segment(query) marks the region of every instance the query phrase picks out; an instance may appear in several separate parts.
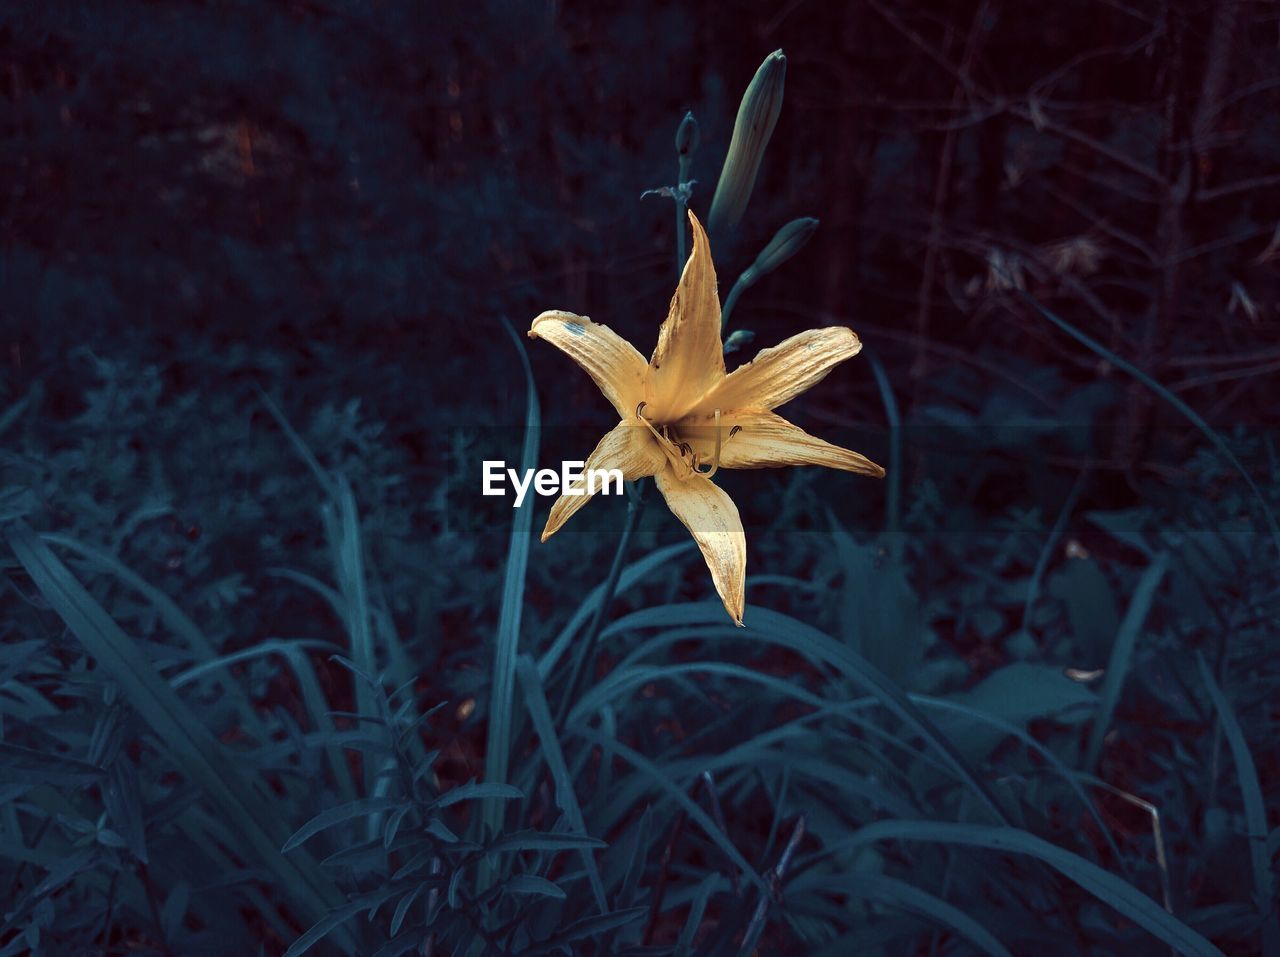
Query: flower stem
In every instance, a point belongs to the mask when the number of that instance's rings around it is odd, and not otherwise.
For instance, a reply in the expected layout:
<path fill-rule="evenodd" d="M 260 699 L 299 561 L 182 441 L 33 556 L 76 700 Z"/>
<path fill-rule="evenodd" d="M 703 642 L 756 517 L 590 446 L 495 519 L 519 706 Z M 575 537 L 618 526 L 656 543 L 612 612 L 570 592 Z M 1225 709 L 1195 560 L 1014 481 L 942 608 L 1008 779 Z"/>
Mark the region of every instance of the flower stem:
<path fill-rule="evenodd" d="M 677 178 L 677 196 L 675 200 L 675 223 L 677 262 L 676 277 L 678 283 L 682 275 L 687 256 L 686 222 L 687 204 L 681 192 L 686 182 L 688 182 L 691 163 L 691 156 L 681 156 L 678 161 L 679 165 L 679 174 Z"/>
<path fill-rule="evenodd" d="M 584 674 L 594 673 L 598 652 L 598 639 L 608 611 L 613 602 L 621 572 L 629 549 L 630 543 L 644 509 L 647 478 L 628 483 L 628 509 L 626 519 L 600 599 L 583 641 L 575 658 L 570 678 L 560 705 L 557 724 L 562 727 L 572 706 L 577 699 Z"/>
<path fill-rule="evenodd" d="M 729 319 L 738 299 L 750 283 L 744 284 L 742 277 L 740 276 L 731 289 L 722 306 L 721 323 L 721 332 L 722 338 L 727 328 Z"/>
<path fill-rule="evenodd" d="M 677 283 L 682 275 L 685 261 L 687 256 L 686 247 L 686 240 L 684 220 L 687 208 L 684 202 L 676 199 L 675 206 L 675 216 L 677 259 L 677 274 Z"/>

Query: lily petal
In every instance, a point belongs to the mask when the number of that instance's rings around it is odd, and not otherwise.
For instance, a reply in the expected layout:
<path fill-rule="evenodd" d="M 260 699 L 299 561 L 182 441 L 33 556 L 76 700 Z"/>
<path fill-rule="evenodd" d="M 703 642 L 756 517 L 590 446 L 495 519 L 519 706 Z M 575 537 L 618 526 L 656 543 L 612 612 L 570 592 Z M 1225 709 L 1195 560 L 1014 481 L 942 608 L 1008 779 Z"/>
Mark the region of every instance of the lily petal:
<path fill-rule="evenodd" d="M 790 338 L 778 345 L 761 351 L 752 362 L 738 368 L 707 392 L 697 403 L 698 413 L 709 413 L 717 407 L 723 410 L 750 409 L 771 410 L 786 403 L 822 380 L 834 366 L 858 353 L 862 345 L 854 331 L 843 327 L 829 327 L 806 331 Z"/>
<path fill-rule="evenodd" d="M 566 312 L 554 310 L 542 313 L 534 319 L 528 333 L 529 338 L 546 340 L 576 361 L 591 377 L 622 418 L 633 416 L 640 402 L 644 399 L 644 380 L 647 366 L 642 356 L 631 344 L 608 328 L 585 317 Z"/>
<path fill-rule="evenodd" d="M 661 327 L 657 345 L 650 362 L 645 400 L 649 407 L 646 415 L 655 421 L 668 422 L 679 418 L 692 408 L 699 397 L 723 378 L 725 373 L 716 278 L 707 236 L 696 216 L 690 211 L 689 216 L 693 239 L 692 252 L 685 265 L 681 279 L 670 305 L 669 315 Z"/>
<path fill-rule="evenodd" d="M 741 410 L 731 414 L 725 421 L 729 428 L 739 430 L 723 443 L 719 465 L 724 468 L 739 469 L 810 465 L 839 469 L 883 478 L 886 470 L 861 454 L 832 444 L 809 434 L 799 427 L 772 412 Z M 708 442 L 704 429 L 700 431 L 696 447 L 700 452 Z"/>
<path fill-rule="evenodd" d="M 582 488 L 582 494 L 574 495 L 562 493 L 552 508 L 541 538 L 543 543 L 588 502 L 598 489 L 586 484 L 586 473 L 593 469 L 620 469 L 626 482 L 652 475 L 666 466 L 666 459 L 647 427 L 634 416 L 621 422 L 603 437 L 585 462 L 583 479 L 574 488 Z"/>
<path fill-rule="evenodd" d="M 734 623 L 741 627 L 745 601 L 745 577 L 746 549 L 745 534 L 737 508 L 728 494 L 707 479 L 695 475 L 682 481 L 669 468 L 656 473 L 655 481 L 671 510 L 690 532 L 700 549 L 709 569 L 716 589 Z"/>

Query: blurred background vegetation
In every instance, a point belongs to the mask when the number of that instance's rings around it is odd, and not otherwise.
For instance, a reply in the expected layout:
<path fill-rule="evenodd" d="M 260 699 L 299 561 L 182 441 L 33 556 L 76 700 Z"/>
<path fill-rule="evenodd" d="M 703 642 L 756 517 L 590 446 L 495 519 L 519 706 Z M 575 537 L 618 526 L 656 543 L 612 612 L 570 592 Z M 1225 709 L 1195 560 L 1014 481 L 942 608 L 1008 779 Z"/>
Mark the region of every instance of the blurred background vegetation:
<path fill-rule="evenodd" d="M 703 3 L 64 2 L 0 9 L 0 509 L 5 612 L 0 623 L 0 953 L 397 953 L 1280 954 L 1272 861 L 1280 848 L 1277 735 L 1276 388 L 1280 242 L 1280 11 L 1255 0 Z M 690 208 L 705 216 L 745 87 L 766 53 L 787 55 L 785 101 L 741 229 L 713 245 L 722 294 L 781 225 L 803 215 L 822 221 L 803 251 L 743 294 L 731 323 L 756 335 L 729 363 L 813 325 L 851 325 L 867 348 L 787 412 L 790 418 L 891 468 L 885 483 L 808 469 L 722 475 L 749 529 L 748 629 L 729 629 L 695 550 L 664 509 L 649 508 L 605 617 L 597 669 L 571 701 L 567 678 L 598 606 L 626 506 L 601 499 L 545 546 L 502 504 L 477 500 L 481 452 L 517 465 L 529 420 L 539 424 L 539 465 L 586 455 L 612 414 L 589 380 L 552 349 L 529 350 L 540 411 L 531 418 L 523 362 L 506 331 L 553 307 L 593 316 L 648 350 L 676 281 L 671 199 L 641 192 L 678 183 L 674 131 L 687 110 L 701 125 Z M 484 774 L 495 730 L 510 764 L 503 781 Z"/>

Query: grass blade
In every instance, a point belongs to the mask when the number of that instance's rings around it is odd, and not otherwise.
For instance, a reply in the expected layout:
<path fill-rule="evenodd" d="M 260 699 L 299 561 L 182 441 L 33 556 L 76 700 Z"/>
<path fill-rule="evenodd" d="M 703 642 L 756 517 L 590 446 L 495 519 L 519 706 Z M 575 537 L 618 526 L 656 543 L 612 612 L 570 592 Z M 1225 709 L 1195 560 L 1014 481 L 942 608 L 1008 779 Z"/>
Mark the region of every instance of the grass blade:
<path fill-rule="evenodd" d="M 1012 957 L 1009 951 L 983 926 L 958 907 L 909 883 L 881 874 L 820 874 L 810 871 L 788 884 L 785 893 L 789 895 L 799 891 L 812 889 L 824 893 L 847 893 L 856 898 L 872 901 L 920 915 L 941 927 L 952 931 L 992 957 Z"/>
<path fill-rule="evenodd" d="M 1271 876 L 1267 847 L 1268 841 L 1266 808 L 1256 766 L 1241 727 L 1225 695 L 1214 679 L 1202 656 L 1197 653 L 1199 670 L 1215 707 L 1235 763 L 1244 806 L 1248 842 L 1258 907 L 1262 917 L 1263 953 L 1266 957 L 1280 956 L 1280 929 L 1273 906 Z"/>
<path fill-rule="evenodd" d="M 595 745 L 607 748 L 657 784 L 701 827 L 706 834 L 733 862 L 748 880 L 760 889 L 765 889 L 764 881 L 706 812 L 669 776 L 660 768 L 638 752 L 594 729 L 578 727 L 573 729 L 574 734 Z"/>
<path fill-rule="evenodd" d="M 701 925 L 706 908 L 712 894 L 723 880 L 721 875 L 713 873 L 706 876 L 701 883 L 690 905 L 690 911 L 675 946 L 673 957 L 691 957 L 695 937 Z"/>
<path fill-rule="evenodd" d="M 1106 667 L 1104 682 L 1099 694 L 1097 714 L 1091 732 L 1083 764 L 1084 771 L 1091 771 L 1096 767 L 1105 735 L 1110 725 L 1130 664 L 1138 636 L 1150 610 L 1158 588 L 1168 568 L 1169 558 L 1168 553 L 1160 553 L 1144 572 L 1136 588 L 1120 627 Z"/>
<path fill-rule="evenodd" d="M 885 840 L 923 841 L 975 847 L 1030 856 L 1045 863 L 1137 925 L 1188 957 L 1224 957 L 1221 951 L 1200 934 L 1164 910 L 1161 906 L 1126 882 L 1081 857 L 1031 834 L 1014 828 L 943 822 L 902 820 L 886 820 L 867 825 L 847 840 L 835 842 L 824 849 L 823 856 Z"/>
<path fill-rule="evenodd" d="M 815 713 L 797 722 L 818 721 L 824 722 L 844 717 L 877 701 L 873 698 L 834 702 L 811 693 L 792 682 L 749 668 L 717 661 L 692 661 L 674 665 L 644 665 L 636 663 L 637 654 L 632 654 L 585 694 L 569 716 L 569 723 L 579 722 L 649 683 L 673 679 L 684 673 L 715 674 L 757 684 L 783 698 L 790 698 L 816 709 Z M 1040 756 L 1079 800 L 1098 828 L 1117 861 L 1124 861 L 1110 829 L 1072 771 L 1053 752 L 1016 724 L 958 702 L 912 693 L 907 698 L 919 707 L 957 715 L 990 726 L 1016 738 L 1026 747 Z M 652 647 L 662 647 L 662 643 L 650 643 L 637 651 Z M 729 636 L 736 636 L 738 631 L 725 631 Z M 736 753 L 738 747 L 724 754 Z M 890 805 L 882 803 L 885 808 L 891 810 Z"/>
<path fill-rule="evenodd" d="M 1141 369 L 1125 360 L 1048 309 L 1027 293 L 1016 290 L 1018 295 L 1049 321 L 1113 365 L 1132 376 L 1180 413 L 1200 431 L 1223 458 L 1243 479 L 1259 504 L 1269 528 L 1276 549 L 1280 552 L 1280 528 L 1265 496 L 1252 477 L 1219 434 L 1185 402 Z"/>
<path fill-rule="evenodd" d="M 153 606 L 162 622 L 191 652 L 199 661 L 208 662 L 216 660 L 217 650 L 198 627 L 168 595 L 145 580 L 108 551 L 89 545 L 69 536 L 53 533 L 45 533 L 40 536 L 43 541 L 63 547 L 87 560 L 96 567 L 109 573 L 127 587 L 141 595 Z M 265 737 L 265 732 L 258 715 L 239 684 L 230 675 L 215 675 L 214 680 L 216 685 L 236 706 L 238 714 L 246 730 L 254 737 L 261 739 Z"/>
<path fill-rule="evenodd" d="M 96 782 L 104 776 L 104 770 L 95 765 L 72 758 L 47 753 L 43 751 L 0 742 L 0 767 L 8 784 L 20 781 L 34 784 L 51 783 L 65 785 L 76 785 Z"/>
<path fill-rule="evenodd" d="M 323 467 L 302 438 L 291 425 L 284 413 L 279 407 L 261 387 L 255 384 L 255 389 L 267 410 L 285 434 L 299 456 L 308 467 L 319 484 L 330 498 L 336 498 L 337 489 L 330 475 Z"/>
<path fill-rule="evenodd" d="M 540 659 L 537 666 L 540 678 L 545 682 L 575 636 L 588 621 L 598 604 L 602 601 L 606 583 L 602 582 L 591 591 Z M 690 541 L 657 549 L 624 569 L 619 577 L 614 597 L 624 592 L 657 568 L 664 567 L 678 558 L 692 554 L 696 544 Z"/>
<path fill-rule="evenodd" d="M 309 920 L 319 920 L 343 899 L 322 874 L 311 856 L 301 853 L 287 859 L 279 850 L 287 834 L 283 825 L 269 813 L 271 802 L 256 784 L 243 777 L 229 754 L 155 670 L 150 660 L 142 653 L 31 528 L 19 522 L 8 536 L 10 546 L 34 584 L 99 666 L 120 686 L 122 694 L 164 747 L 182 773 L 202 789 L 219 817 L 235 824 L 239 851 L 247 858 L 259 861 L 276 877 L 286 898 Z M 355 943 L 349 937 L 341 942 L 350 951 Z"/>
<path fill-rule="evenodd" d="M 359 799 L 353 802 L 328 809 L 315 816 L 289 837 L 282 847 L 286 853 L 300 846 L 312 837 L 328 829 L 358 818 L 365 818 L 375 813 L 399 808 L 407 803 L 404 798 L 375 797 Z"/>
<path fill-rule="evenodd" d="M 995 819 L 1007 824 L 1007 817 L 994 796 L 946 738 L 897 685 L 849 648 L 816 629 L 788 616 L 757 606 L 748 606 L 749 617 L 747 627 L 739 629 L 729 637 L 777 644 L 835 668 L 876 698 L 892 713 L 909 726 L 935 750 L 950 769 L 979 799 Z M 723 620 L 723 609 L 719 604 L 707 602 L 652 607 L 630 614 L 605 629 L 605 636 L 639 628 L 687 626 L 702 624 L 719 625 Z"/>
<path fill-rule="evenodd" d="M 357 509 L 352 490 L 346 477 L 340 474 L 335 479 L 337 520 L 326 524 L 330 531 L 337 577 L 343 605 L 342 611 L 351 645 L 352 659 L 358 669 L 373 680 L 378 680 L 377 656 L 372 633 L 365 578 L 362 540 Z M 374 686 L 353 675 L 356 707 L 359 714 L 372 717 L 380 714 Z M 377 769 L 374 762 L 366 761 L 364 765 L 365 794 L 372 794 Z"/>
<path fill-rule="evenodd" d="M 492 783 L 506 783 L 508 778 L 513 717 L 515 676 L 534 503 L 530 497 L 516 511 L 509 544 L 495 647 L 485 762 L 485 781 Z M 525 376 L 527 391 L 527 414 L 520 468 L 527 472 L 535 467 L 539 446 L 540 409 L 531 367 L 524 347 L 510 323 L 504 318 L 503 325 L 515 344 Z M 504 805 L 497 800 L 484 803 L 482 815 L 482 838 L 493 835 L 499 830 L 504 814 Z M 486 864 L 479 869 L 480 888 L 486 887 L 489 877 Z"/>
<path fill-rule="evenodd" d="M 520 655 L 517 667 L 524 699 L 555 785 L 555 801 L 575 833 L 586 835 L 586 826 L 569 771 L 563 755 L 536 666 L 528 655 Z M 581 854 L 598 910 L 603 914 L 607 912 L 607 902 L 598 866 L 592 848 L 583 848 Z"/>

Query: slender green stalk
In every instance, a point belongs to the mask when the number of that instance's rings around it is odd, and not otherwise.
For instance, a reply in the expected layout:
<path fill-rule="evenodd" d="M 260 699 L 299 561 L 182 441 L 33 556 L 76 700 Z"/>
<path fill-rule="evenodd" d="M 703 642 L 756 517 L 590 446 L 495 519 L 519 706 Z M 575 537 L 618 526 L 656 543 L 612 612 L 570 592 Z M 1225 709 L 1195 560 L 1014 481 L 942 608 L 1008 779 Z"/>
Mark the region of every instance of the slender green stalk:
<path fill-rule="evenodd" d="M 687 212 L 687 204 L 682 200 L 677 198 L 675 202 L 675 221 L 677 253 L 676 269 L 677 281 L 681 278 L 687 257 L 687 243 L 684 220 Z"/>
<path fill-rule="evenodd" d="M 626 519 L 600 599 L 579 651 L 575 658 L 570 678 L 560 704 L 556 725 L 562 728 L 569 712 L 579 693 L 583 674 L 594 671 L 598 651 L 597 644 L 606 616 L 615 596 L 619 579 L 633 535 L 644 509 L 646 479 L 641 479 L 628 485 L 628 509 Z"/>
<path fill-rule="evenodd" d="M 677 255 L 676 270 L 676 278 L 679 283 L 687 258 L 686 215 L 692 183 L 690 177 L 692 158 L 698 147 L 700 139 L 699 128 L 692 112 L 687 112 L 678 128 L 675 143 L 678 160 L 678 174 L 674 191 L 676 246 Z"/>
<path fill-rule="evenodd" d="M 721 323 L 721 332 L 722 338 L 727 328 L 730 316 L 738 299 L 742 293 L 751 283 L 744 283 L 741 275 L 731 289 L 722 306 Z"/>
<path fill-rule="evenodd" d="M 686 222 L 688 206 L 684 189 L 686 183 L 688 183 L 692 157 L 688 155 L 681 155 L 679 159 L 679 172 L 677 183 L 675 203 L 675 224 L 677 259 L 676 266 L 677 283 L 682 276 L 687 257 L 687 245 Z"/>

